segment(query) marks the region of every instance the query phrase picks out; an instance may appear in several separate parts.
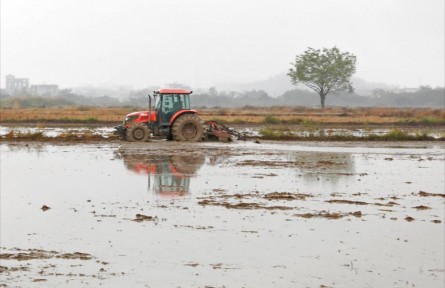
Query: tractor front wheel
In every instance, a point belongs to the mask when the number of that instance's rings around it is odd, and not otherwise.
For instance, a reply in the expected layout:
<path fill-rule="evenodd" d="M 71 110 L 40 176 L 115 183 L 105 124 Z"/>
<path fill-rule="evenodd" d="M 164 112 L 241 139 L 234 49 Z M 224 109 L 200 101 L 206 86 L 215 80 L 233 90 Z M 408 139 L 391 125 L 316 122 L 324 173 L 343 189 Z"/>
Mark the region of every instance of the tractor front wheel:
<path fill-rule="evenodd" d="M 174 123 L 172 128 L 172 132 L 173 140 L 178 141 L 182 141 L 197 142 L 202 140 L 204 129 L 201 119 L 195 114 L 184 114 L 177 119 L 176 119 Z"/>
<path fill-rule="evenodd" d="M 134 125 L 127 129 L 127 139 L 132 142 L 144 142 L 149 140 L 150 136 L 150 131 L 146 124 L 144 123 L 139 123 Z"/>

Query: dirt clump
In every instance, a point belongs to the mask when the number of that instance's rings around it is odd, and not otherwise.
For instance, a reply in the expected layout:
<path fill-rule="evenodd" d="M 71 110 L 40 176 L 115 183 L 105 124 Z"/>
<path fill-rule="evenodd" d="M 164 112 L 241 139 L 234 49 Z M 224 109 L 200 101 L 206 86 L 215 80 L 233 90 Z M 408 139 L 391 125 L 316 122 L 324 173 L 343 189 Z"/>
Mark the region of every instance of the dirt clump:
<path fill-rule="evenodd" d="M 218 263 L 214 264 L 210 264 L 210 267 L 211 265 L 213 269 L 221 269 L 223 264 L 221 263 Z"/>
<path fill-rule="evenodd" d="M 418 210 L 428 210 L 432 208 L 427 206 L 422 205 L 418 205 L 420 206 L 411 207 Z"/>
<path fill-rule="evenodd" d="M 430 193 L 423 191 L 419 191 L 418 195 L 422 197 L 440 197 L 445 198 L 445 194 L 431 193 Z"/>
<path fill-rule="evenodd" d="M 330 203 L 346 204 L 363 205 L 368 205 L 369 203 L 361 201 L 344 200 L 340 199 L 331 199 L 333 200 L 328 200 L 325 202 Z"/>
<path fill-rule="evenodd" d="M 224 202 L 220 204 L 226 208 L 233 209 L 256 209 L 260 208 L 260 205 L 257 203 L 240 202 L 235 204 L 233 204 L 226 202 Z"/>
<path fill-rule="evenodd" d="M 282 206 L 266 206 L 258 203 L 244 202 L 234 203 L 224 202 L 220 202 L 213 200 L 207 199 L 205 199 L 198 202 L 198 204 L 202 206 L 220 206 L 224 207 L 228 209 L 239 209 L 252 210 L 256 209 L 275 210 L 289 210 L 293 209 L 292 207 Z"/>
<path fill-rule="evenodd" d="M 25 261 L 37 259 L 49 259 L 53 257 L 58 253 L 54 251 L 45 251 L 41 250 L 43 251 L 32 251 L 28 253 L 23 252 L 17 253 L 1 253 L 0 255 L 0 259 L 8 260 L 12 260 Z"/>
<path fill-rule="evenodd" d="M 409 216 L 405 217 L 405 220 L 409 222 L 411 222 L 415 220 L 413 217 Z"/>
<path fill-rule="evenodd" d="M 41 207 L 41 210 L 45 212 L 46 211 L 52 208 L 48 207 L 50 206 L 44 205 Z"/>
<path fill-rule="evenodd" d="M 375 203 L 372 205 L 381 206 L 388 207 L 392 207 L 396 205 L 401 205 L 395 202 L 391 201 L 385 204 L 386 203 Z"/>
<path fill-rule="evenodd" d="M 315 218 L 322 218 L 334 220 L 336 219 L 340 219 L 344 217 L 349 215 L 354 217 L 361 218 L 363 215 L 361 211 L 358 211 L 346 213 L 342 213 L 338 212 L 332 213 L 325 211 L 320 211 L 322 212 L 313 213 L 295 214 L 294 216 L 308 219 Z"/>
<path fill-rule="evenodd" d="M 358 218 L 362 217 L 362 212 L 360 211 L 354 211 L 356 212 L 351 212 L 348 214 L 354 216 Z"/>
<path fill-rule="evenodd" d="M 233 198 L 234 199 L 240 199 L 252 197 L 257 197 L 257 195 L 253 194 L 226 194 L 222 195 L 214 196 L 216 198 L 229 199 Z"/>
<path fill-rule="evenodd" d="M 308 194 L 295 193 L 283 192 L 272 192 L 274 193 L 269 193 L 262 197 L 268 200 L 305 200 L 307 196 L 308 197 L 313 197 L 312 195 Z"/>
<path fill-rule="evenodd" d="M 331 213 L 324 211 L 320 211 L 322 212 L 314 213 L 309 213 L 299 214 L 295 214 L 295 216 L 308 219 L 313 218 L 318 218 L 335 219 L 339 219 L 343 217 L 344 217 L 344 215 L 340 213 Z"/>
<path fill-rule="evenodd" d="M 289 167 L 290 165 L 290 163 L 281 161 L 271 161 L 249 160 L 245 160 L 241 162 L 234 164 L 237 166 L 257 166 L 276 167 Z"/>
<path fill-rule="evenodd" d="M 132 220 L 135 222 L 152 221 L 156 223 L 158 222 L 158 217 L 156 216 L 152 217 L 154 216 L 149 216 L 141 214 L 136 214 L 136 218 Z"/>
<path fill-rule="evenodd" d="M 0 253 L 0 259 L 7 260 L 27 261 L 29 260 L 48 259 L 53 258 L 66 259 L 89 260 L 93 258 L 90 254 L 78 252 L 70 253 L 61 253 L 54 251 L 48 251 L 37 249 L 30 249 L 26 252 L 10 253 Z"/>
<path fill-rule="evenodd" d="M 73 252 L 75 253 L 64 253 L 60 255 L 57 255 L 56 258 L 65 259 L 74 259 L 85 260 L 89 260 L 93 258 L 90 254 L 78 252 Z"/>

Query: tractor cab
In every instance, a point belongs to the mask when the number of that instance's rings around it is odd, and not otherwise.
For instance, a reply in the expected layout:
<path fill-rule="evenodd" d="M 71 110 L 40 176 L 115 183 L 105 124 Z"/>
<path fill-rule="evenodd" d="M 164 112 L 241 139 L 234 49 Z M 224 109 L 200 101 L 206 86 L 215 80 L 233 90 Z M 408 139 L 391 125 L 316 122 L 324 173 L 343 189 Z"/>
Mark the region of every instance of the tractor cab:
<path fill-rule="evenodd" d="M 169 125 L 172 118 L 177 112 L 184 110 L 190 110 L 190 94 L 193 92 L 191 91 L 179 89 L 162 89 L 154 93 L 156 106 L 155 110 L 157 115 L 157 120 L 159 121 L 159 125 Z"/>
<path fill-rule="evenodd" d="M 182 89 L 161 89 L 154 92 L 155 104 L 155 110 L 156 118 L 155 123 L 152 123 L 154 135 L 167 136 L 168 139 L 172 139 L 172 125 L 175 120 L 180 116 L 185 113 L 196 113 L 196 110 L 192 110 L 190 107 L 190 95 L 193 91 Z"/>

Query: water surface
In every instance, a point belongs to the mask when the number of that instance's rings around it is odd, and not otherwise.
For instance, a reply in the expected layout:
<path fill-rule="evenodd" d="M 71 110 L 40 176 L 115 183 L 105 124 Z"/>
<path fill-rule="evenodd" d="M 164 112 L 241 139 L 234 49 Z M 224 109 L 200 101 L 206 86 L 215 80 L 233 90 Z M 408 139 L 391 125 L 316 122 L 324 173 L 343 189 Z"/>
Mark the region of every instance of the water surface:
<path fill-rule="evenodd" d="M 34 249 L 59 253 L 86 252 L 94 258 L 89 260 L 56 258 L 19 260 L 1 259 L 1 266 L 8 268 L 1 275 L 1 282 L 9 286 L 72 287 L 102 285 L 108 287 L 321 287 L 442 287 L 444 283 L 444 197 L 444 152 L 442 144 L 427 143 L 394 145 L 378 143 L 353 144 L 305 143 L 201 143 L 185 144 L 161 141 L 144 144 L 80 144 L 72 145 L 32 144 L 1 144 L 1 237 L 1 254 L 29 253 Z M 267 198 L 274 193 L 297 195 L 295 199 Z M 302 216 L 341 215 L 338 219 Z M 244 209 L 234 209 L 240 202 Z M 42 211 L 43 204 L 51 209 Z"/>

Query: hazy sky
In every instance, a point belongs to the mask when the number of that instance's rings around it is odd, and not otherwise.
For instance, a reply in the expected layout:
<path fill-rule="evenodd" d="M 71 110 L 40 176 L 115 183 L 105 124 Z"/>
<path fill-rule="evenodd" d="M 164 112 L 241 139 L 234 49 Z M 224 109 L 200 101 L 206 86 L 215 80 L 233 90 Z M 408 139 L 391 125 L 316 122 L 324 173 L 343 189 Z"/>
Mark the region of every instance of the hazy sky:
<path fill-rule="evenodd" d="M 382 82 L 403 87 L 416 87 L 420 85 L 444 86 L 444 42 L 444 0 L 38 0 L 1 0 L 1 65 L 1 82 L 4 87 L 4 75 L 9 74 L 30 78 L 31 84 L 52 83 L 65 87 L 89 84 L 96 85 L 110 84 L 131 86 L 137 88 L 175 82 L 186 83 L 194 88 L 211 86 L 219 83 L 256 81 L 287 71 L 296 54 L 301 53 L 308 47 L 319 48 L 336 46 L 357 56 L 357 76 L 371 82 Z"/>

